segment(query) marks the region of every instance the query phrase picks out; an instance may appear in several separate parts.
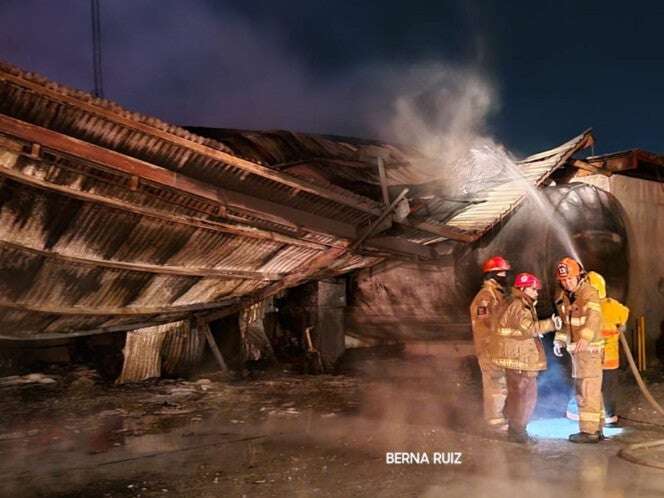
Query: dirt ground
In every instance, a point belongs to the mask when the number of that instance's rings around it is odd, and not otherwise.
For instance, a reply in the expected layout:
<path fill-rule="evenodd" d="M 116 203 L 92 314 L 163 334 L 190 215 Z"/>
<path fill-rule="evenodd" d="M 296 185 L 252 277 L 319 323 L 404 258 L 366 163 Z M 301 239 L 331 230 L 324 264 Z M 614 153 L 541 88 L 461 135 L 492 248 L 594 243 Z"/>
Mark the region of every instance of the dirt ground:
<path fill-rule="evenodd" d="M 0 379 L 0 495 L 10 497 L 152 497 L 156 496 L 209 497 L 380 497 L 499 496 L 576 497 L 664 497 L 664 471 L 635 465 L 615 456 L 624 444 L 664 437 L 664 429 L 640 422 L 662 422 L 641 400 L 627 376 L 623 382 L 622 413 L 630 416 L 623 428 L 606 431 L 610 438 L 598 445 L 575 446 L 565 440 L 577 428 L 550 409 L 556 397 L 544 396 L 529 430 L 539 441 L 526 447 L 486 435 L 481 428 L 479 380 L 471 360 L 454 362 L 443 358 L 363 354 L 346 364 L 343 375 L 302 376 L 278 368 L 250 380 L 210 373 L 186 380 L 162 380 L 131 386 L 117 386 L 101 380 L 91 368 L 45 369 L 38 375 Z M 416 453 L 421 463 L 388 464 L 389 453 Z M 658 377 L 651 379 L 654 394 L 660 401 L 664 399 L 664 382 Z"/>

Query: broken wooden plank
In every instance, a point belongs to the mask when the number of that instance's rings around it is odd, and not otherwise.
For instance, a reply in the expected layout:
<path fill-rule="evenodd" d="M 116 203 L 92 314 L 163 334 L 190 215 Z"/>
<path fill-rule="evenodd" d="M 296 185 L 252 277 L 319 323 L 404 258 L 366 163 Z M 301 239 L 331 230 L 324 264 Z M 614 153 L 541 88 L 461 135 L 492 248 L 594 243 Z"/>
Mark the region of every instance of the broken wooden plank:
<path fill-rule="evenodd" d="M 388 190 L 387 179 L 385 171 L 383 159 L 381 157 L 377 157 L 377 162 L 379 173 L 379 177 L 383 199 L 384 204 L 386 207 L 390 205 L 389 194 Z"/>
<path fill-rule="evenodd" d="M 220 368 L 220 372 L 225 372 L 228 370 L 226 364 L 215 340 L 212 334 L 209 326 L 209 322 L 199 319 L 197 322 L 199 332 L 203 334 Z"/>
<path fill-rule="evenodd" d="M 360 236 L 360 238 L 353 242 L 349 249 L 352 252 L 362 245 L 363 242 L 374 233 L 377 227 L 387 218 L 409 191 L 409 188 L 404 188 L 394 201 L 388 206 L 385 209 L 377 219 L 373 221 L 366 231 Z"/>

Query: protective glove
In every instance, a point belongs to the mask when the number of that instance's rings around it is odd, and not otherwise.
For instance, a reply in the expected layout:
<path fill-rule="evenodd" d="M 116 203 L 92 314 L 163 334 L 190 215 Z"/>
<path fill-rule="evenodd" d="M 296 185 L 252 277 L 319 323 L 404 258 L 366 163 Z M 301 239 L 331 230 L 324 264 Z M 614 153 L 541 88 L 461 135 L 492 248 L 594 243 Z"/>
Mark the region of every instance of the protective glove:
<path fill-rule="evenodd" d="M 562 357 L 563 356 L 562 349 L 565 345 L 560 341 L 554 341 L 553 345 L 553 349 L 554 355 L 558 357 Z"/>
<path fill-rule="evenodd" d="M 562 329 L 563 323 L 561 317 L 557 315 L 555 314 L 556 313 L 552 314 L 551 319 L 553 322 L 555 331 L 558 331 Z"/>

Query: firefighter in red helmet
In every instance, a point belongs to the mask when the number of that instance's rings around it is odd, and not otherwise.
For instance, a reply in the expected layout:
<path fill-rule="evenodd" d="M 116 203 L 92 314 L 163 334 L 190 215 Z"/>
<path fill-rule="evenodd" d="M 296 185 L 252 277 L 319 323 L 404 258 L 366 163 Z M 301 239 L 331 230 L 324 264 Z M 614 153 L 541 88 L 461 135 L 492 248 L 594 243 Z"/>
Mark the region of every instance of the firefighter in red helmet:
<path fill-rule="evenodd" d="M 495 334 L 490 353 L 491 360 L 499 367 L 504 368 L 506 373 L 507 395 L 505 411 L 509 426 L 508 435 L 509 440 L 521 443 L 531 442 L 526 430 L 527 424 L 533 412 L 537 399 L 537 376 L 539 372 L 546 369 L 546 357 L 541 339 L 543 334 L 562 328 L 562 320 L 555 315 L 548 319 L 539 320 L 535 309 L 541 284 L 540 280 L 534 275 L 529 273 L 520 273 L 515 278 L 511 300 L 497 320 Z"/>
<path fill-rule="evenodd" d="M 493 337 L 497 311 L 501 308 L 505 298 L 505 287 L 508 271 L 512 268 L 507 260 L 500 256 L 495 256 L 486 260 L 483 265 L 484 281 L 482 287 L 473 300 L 470 306 L 470 311 L 474 345 L 482 377 L 484 418 L 490 429 L 497 430 L 505 430 L 507 426 L 503 411 L 507 394 L 506 382 L 504 369 L 498 366 L 490 360 L 489 355 L 490 344 Z"/>

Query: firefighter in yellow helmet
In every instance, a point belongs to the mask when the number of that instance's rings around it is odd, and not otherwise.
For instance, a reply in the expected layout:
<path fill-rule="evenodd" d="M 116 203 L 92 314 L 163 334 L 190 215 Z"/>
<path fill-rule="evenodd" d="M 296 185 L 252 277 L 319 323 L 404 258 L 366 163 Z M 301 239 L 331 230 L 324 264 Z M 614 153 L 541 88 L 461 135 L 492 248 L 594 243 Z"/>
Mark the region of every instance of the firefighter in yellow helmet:
<path fill-rule="evenodd" d="M 591 286 L 579 262 L 568 257 L 559 262 L 556 269 L 556 275 L 562 289 L 554 303 L 563 322 L 563 329 L 556 333 L 554 340 L 554 354 L 562 357 L 562 347 L 566 348 L 572 359 L 572 370 L 579 413 L 579 424 L 580 432 L 570 435 L 569 440 L 575 443 L 596 443 L 603 439 L 602 428 L 602 366 L 604 342 L 601 332 L 602 322 L 600 300 L 597 290 Z"/>
<path fill-rule="evenodd" d="M 484 280 L 482 287 L 473 300 L 470 306 L 470 313 L 474 345 L 482 377 L 484 418 L 490 429 L 499 430 L 504 430 L 507 426 L 503 411 L 507 394 L 506 382 L 504 369 L 494 364 L 489 357 L 489 348 L 493 335 L 496 318 L 495 314 L 502 304 L 505 298 L 505 286 L 507 274 L 511 267 L 507 260 L 499 256 L 495 256 L 486 260 L 483 266 Z"/>
<path fill-rule="evenodd" d="M 531 442 L 525 428 L 537 402 L 537 376 L 540 370 L 546 370 L 546 357 L 541 339 L 542 334 L 562 329 L 562 320 L 555 315 L 545 320 L 539 320 L 535 308 L 541 283 L 535 275 L 528 273 L 520 273 L 515 278 L 511 300 L 499 317 L 496 326 L 495 339 L 491 346 L 490 357 L 495 364 L 505 369 L 507 384 L 507 397 L 505 411 L 509 424 L 508 439 L 515 442 L 524 443 Z"/>
<path fill-rule="evenodd" d="M 624 329 L 629 316 L 629 309 L 617 300 L 607 297 L 605 279 L 598 273 L 592 271 L 587 274 L 589 282 L 598 292 L 600 300 L 602 319 L 602 335 L 604 339 L 604 349 L 602 391 L 605 414 L 605 425 L 615 425 L 618 421 L 616 410 L 616 397 L 619 362 L 619 332 Z"/>

